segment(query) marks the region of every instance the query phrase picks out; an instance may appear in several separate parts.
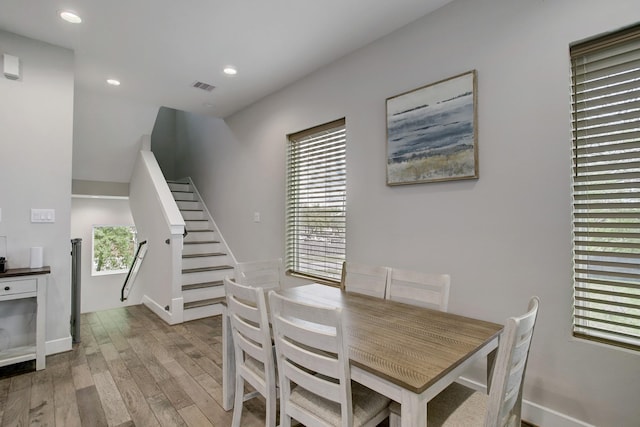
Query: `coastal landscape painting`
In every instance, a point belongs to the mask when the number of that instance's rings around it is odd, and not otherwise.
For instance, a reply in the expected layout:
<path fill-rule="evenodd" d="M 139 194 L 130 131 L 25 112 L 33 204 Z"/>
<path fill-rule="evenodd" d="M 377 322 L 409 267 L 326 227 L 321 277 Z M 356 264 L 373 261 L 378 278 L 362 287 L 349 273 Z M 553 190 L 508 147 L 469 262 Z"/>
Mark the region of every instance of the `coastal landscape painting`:
<path fill-rule="evenodd" d="M 395 185 L 478 178 L 477 147 L 476 70 L 469 72 L 398 95 L 387 99 L 387 185 Z"/>

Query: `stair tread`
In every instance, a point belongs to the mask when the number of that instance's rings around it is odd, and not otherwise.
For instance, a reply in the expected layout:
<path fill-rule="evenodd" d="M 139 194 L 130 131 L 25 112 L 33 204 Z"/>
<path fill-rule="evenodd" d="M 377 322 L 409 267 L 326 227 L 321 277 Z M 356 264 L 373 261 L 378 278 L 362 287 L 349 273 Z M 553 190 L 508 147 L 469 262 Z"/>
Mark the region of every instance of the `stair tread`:
<path fill-rule="evenodd" d="M 193 284 L 185 285 L 182 286 L 182 290 L 185 291 L 189 290 L 207 288 L 214 287 L 223 286 L 224 282 L 220 279 L 219 281 L 205 282 Z"/>
<path fill-rule="evenodd" d="M 215 230 L 213 229 L 190 229 L 186 228 L 187 232 L 191 233 L 192 232 L 215 232 Z"/>
<path fill-rule="evenodd" d="M 223 266 L 204 267 L 187 269 L 183 269 L 182 272 L 183 274 L 188 273 L 206 272 L 209 271 L 217 271 L 229 269 L 233 269 L 233 267 L 228 265 L 221 265 Z"/>
<path fill-rule="evenodd" d="M 182 243 L 186 245 L 189 244 L 217 244 L 221 242 L 219 241 L 186 241 Z"/>
<path fill-rule="evenodd" d="M 225 256 L 228 254 L 221 252 L 211 252 L 213 253 L 193 254 L 189 254 L 187 255 L 183 254 L 182 257 L 183 259 L 188 258 L 193 258 L 208 257 L 221 256 Z"/>
<path fill-rule="evenodd" d="M 183 208 L 178 210 L 182 211 L 186 211 L 195 212 L 197 211 L 200 212 L 204 212 L 204 210 L 202 209 L 193 209 Z"/>
<path fill-rule="evenodd" d="M 173 199 L 177 202 L 198 202 L 198 200 L 190 199 L 179 199 L 175 198 Z"/>
<path fill-rule="evenodd" d="M 189 184 L 189 181 L 172 180 L 166 180 L 167 183 L 180 184 Z"/>
<path fill-rule="evenodd" d="M 195 193 L 193 191 L 185 190 L 171 190 L 172 193 L 187 193 L 191 194 Z"/>
<path fill-rule="evenodd" d="M 184 306 L 183 306 L 185 310 L 187 309 L 201 307 L 209 305 L 224 303 L 226 302 L 226 298 L 224 297 L 218 297 L 220 298 L 215 298 L 198 301 L 189 302 L 184 304 Z"/>
<path fill-rule="evenodd" d="M 184 221 L 188 222 L 197 221 L 203 222 L 207 222 L 210 220 L 206 219 L 188 219 Z"/>

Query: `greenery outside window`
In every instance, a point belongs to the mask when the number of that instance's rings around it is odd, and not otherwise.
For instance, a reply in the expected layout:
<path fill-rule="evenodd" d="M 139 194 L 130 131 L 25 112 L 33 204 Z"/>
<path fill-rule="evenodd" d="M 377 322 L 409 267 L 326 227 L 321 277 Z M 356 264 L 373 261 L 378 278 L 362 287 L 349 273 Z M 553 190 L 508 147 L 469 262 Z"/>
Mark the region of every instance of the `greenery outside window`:
<path fill-rule="evenodd" d="M 92 275 L 100 275 L 126 273 L 129 269 L 134 258 L 136 243 L 136 231 L 134 226 L 104 225 L 93 225 L 93 232 L 92 261 Z"/>
<path fill-rule="evenodd" d="M 316 279 L 335 282 L 340 281 L 342 266 L 346 252 L 346 165 L 345 161 L 346 135 L 345 119 L 342 119 L 304 131 L 289 135 L 287 155 L 287 198 L 286 221 L 286 267 L 288 272 Z"/>
<path fill-rule="evenodd" d="M 571 47 L 573 107 L 573 181 L 574 301 L 573 330 L 574 336 L 640 351 L 640 25 L 627 29 L 575 45 Z"/>

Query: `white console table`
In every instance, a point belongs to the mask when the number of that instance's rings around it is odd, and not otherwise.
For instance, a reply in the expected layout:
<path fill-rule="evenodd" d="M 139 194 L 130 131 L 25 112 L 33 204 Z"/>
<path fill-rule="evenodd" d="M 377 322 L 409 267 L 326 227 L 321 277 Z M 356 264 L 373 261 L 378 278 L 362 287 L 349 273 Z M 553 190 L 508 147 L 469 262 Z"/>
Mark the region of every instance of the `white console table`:
<path fill-rule="evenodd" d="M 16 347 L 0 351 L 0 367 L 35 359 L 36 363 L 36 370 L 45 369 L 45 330 L 46 308 L 46 286 L 47 278 L 50 273 L 50 267 L 46 266 L 41 268 L 34 268 L 9 269 L 0 274 L 0 302 L 28 298 L 35 298 L 37 306 L 36 321 L 36 339 L 34 345 Z M 0 320 L 2 315 L 0 307 Z"/>

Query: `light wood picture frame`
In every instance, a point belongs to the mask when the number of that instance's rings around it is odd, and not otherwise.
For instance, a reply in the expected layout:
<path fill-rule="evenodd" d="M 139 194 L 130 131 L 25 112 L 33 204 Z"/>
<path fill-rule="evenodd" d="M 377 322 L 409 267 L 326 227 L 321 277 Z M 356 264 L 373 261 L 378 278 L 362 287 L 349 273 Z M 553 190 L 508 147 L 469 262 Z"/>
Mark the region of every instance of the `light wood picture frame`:
<path fill-rule="evenodd" d="M 387 186 L 467 179 L 475 179 L 479 178 L 478 161 L 477 107 L 477 71 L 474 70 L 391 97 L 386 99 L 387 131 Z"/>

